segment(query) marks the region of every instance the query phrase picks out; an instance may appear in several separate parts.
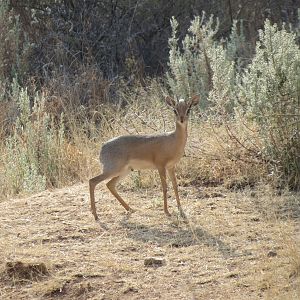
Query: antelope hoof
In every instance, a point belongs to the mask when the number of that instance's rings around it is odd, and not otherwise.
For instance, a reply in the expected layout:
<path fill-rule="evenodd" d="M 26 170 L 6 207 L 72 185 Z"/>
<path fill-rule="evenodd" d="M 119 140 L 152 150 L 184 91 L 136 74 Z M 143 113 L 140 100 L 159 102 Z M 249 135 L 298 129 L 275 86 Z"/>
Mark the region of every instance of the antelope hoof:
<path fill-rule="evenodd" d="M 179 210 L 180 215 L 183 219 L 187 219 L 187 216 L 186 215 L 182 209 L 181 207 Z"/>
<path fill-rule="evenodd" d="M 169 211 L 167 210 L 164 211 L 164 212 L 167 217 L 171 217 L 171 215 Z"/>
<path fill-rule="evenodd" d="M 128 215 L 129 214 L 131 214 L 136 212 L 138 210 L 130 208 L 127 210 Z"/>

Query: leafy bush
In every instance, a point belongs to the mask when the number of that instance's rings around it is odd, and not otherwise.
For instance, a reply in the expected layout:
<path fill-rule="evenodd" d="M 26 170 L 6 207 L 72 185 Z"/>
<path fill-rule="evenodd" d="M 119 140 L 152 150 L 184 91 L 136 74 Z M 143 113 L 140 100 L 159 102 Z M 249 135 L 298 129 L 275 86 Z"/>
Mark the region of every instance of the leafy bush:
<path fill-rule="evenodd" d="M 265 23 L 264 29 L 259 31 L 259 39 L 256 44 L 256 52 L 252 60 L 246 64 L 240 56 L 243 51 L 242 44 L 245 40 L 243 36 L 242 27 L 237 28 L 237 22 L 233 23 L 232 32 L 229 41 L 216 41 L 218 21 L 214 22 L 212 15 L 206 23 L 203 14 L 202 18 L 196 17 L 192 22 L 187 34 L 182 41 L 182 47 L 179 46 L 179 41 L 176 36 L 178 25 L 176 20 L 172 18 L 172 36 L 169 41 L 170 50 L 169 73 L 167 73 L 167 82 L 172 92 L 179 97 L 187 97 L 197 93 L 201 95 L 202 109 L 209 109 L 210 113 L 216 115 L 221 122 L 227 122 L 227 116 L 234 116 L 235 120 L 247 128 L 247 123 L 258 129 L 258 135 L 261 141 L 256 149 L 250 149 L 252 142 L 243 142 L 241 137 L 232 135 L 228 126 L 228 133 L 255 158 L 259 157 L 268 162 L 272 173 L 294 188 L 300 188 L 300 49 L 296 42 L 296 34 L 289 31 L 285 25 L 281 30 L 277 25 L 272 25 L 268 19 Z M 253 145 L 257 142 L 253 141 Z"/>
<path fill-rule="evenodd" d="M 167 81 L 173 94 L 179 97 L 187 98 L 195 94 L 200 94 L 202 99 L 201 103 L 202 107 L 208 107 L 207 98 L 212 82 L 211 66 L 207 55 L 208 48 L 211 48 L 214 42 L 213 38 L 217 31 L 218 23 L 216 25 L 213 18 L 212 15 L 207 23 L 204 22 L 205 16 L 203 13 L 202 18 L 198 16 L 192 21 L 187 33 L 182 42 L 182 50 L 179 44 L 179 40 L 177 36 L 178 23 L 174 17 L 171 21 L 172 35 L 169 41 L 169 45 L 170 49 L 169 54 L 169 71 L 167 74 Z"/>
<path fill-rule="evenodd" d="M 169 53 L 169 66 L 170 70 L 167 74 L 167 82 L 173 94 L 185 98 L 198 93 L 201 97 L 200 106 L 204 109 L 214 106 L 216 110 L 223 112 L 224 110 L 230 112 L 233 108 L 233 98 L 235 78 L 235 54 L 237 50 L 237 43 L 234 43 L 239 36 L 236 30 L 236 21 L 233 28 L 235 35 L 231 36 L 232 43 L 230 45 L 230 49 L 226 49 L 225 45 L 215 40 L 215 37 L 218 31 L 219 21 L 212 16 L 206 21 L 204 12 L 201 18 L 198 16 L 192 21 L 187 33 L 182 42 L 182 47 L 180 47 L 177 35 L 178 24 L 174 17 L 171 21 L 172 31 L 172 35 L 169 41 L 170 52 Z"/>
<path fill-rule="evenodd" d="M 264 157 L 269 161 L 276 172 L 293 188 L 300 187 L 300 50 L 295 40 L 296 36 L 294 33 L 288 31 L 286 26 L 280 30 L 276 24 L 272 25 L 268 19 L 265 23 L 264 29 L 259 31 L 259 40 L 256 45 L 256 53 L 251 63 L 242 75 L 239 87 L 239 99 L 244 111 L 246 117 L 255 121 L 259 125 L 260 135 L 264 142 L 264 146 L 261 150 Z"/>
<path fill-rule="evenodd" d="M 48 186 L 59 186 L 62 178 L 64 160 L 63 153 L 65 138 L 63 120 L 62 116 L 60 124 L 56 125 L 44 110 L 45 98 L 43 95 L 36 94 L 33 100 L 33 108 L 31 105 L 29 96 L 27 90 L 20 87 L 15 79 L 12 86 L 12 97 L 16 102 L 19 110 L 19 114 L 16 120 L 14 131 L 12 135 L 8 137 L 5 146 L 5 154 L 3 162 L 6 177 L 5 190 L 7 194 L 13 194 L 23 192 L 35 192 L 43 190 Z"/>

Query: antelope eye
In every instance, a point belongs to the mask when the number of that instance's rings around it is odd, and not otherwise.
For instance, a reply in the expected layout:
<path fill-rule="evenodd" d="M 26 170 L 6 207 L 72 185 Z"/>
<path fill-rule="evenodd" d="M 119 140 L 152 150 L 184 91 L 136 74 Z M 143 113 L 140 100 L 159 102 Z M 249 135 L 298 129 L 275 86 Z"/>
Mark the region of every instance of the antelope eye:
<path fill-rule="evenodd" d="M 187 111 L 187 115 L 190 113 L 191 109 L 190 107 Z"/>
<path fill-rule="evenodd" d="M 173 109 L 174 112 L 177 116 L 178 114 L 178 113 L 176 109 Z"/>

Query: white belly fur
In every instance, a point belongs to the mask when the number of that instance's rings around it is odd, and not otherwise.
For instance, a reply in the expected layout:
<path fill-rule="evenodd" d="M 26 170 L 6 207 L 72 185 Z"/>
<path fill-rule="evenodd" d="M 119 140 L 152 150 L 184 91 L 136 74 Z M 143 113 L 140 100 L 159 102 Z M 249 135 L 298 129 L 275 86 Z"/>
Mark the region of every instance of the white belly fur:
<path fill-rule="evenodd" d="M 128 167 L 134 170 L 150 169 L 154 169 L 156 168 L 153 162 L 140 160 L 130 160 Z"/>

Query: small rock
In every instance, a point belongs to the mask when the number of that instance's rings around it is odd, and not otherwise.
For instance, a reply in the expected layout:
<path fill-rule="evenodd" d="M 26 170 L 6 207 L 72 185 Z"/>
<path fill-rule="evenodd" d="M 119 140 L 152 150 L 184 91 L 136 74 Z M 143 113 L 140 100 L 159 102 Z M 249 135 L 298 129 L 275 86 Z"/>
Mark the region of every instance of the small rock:
<path fill-rule="evenodd" d="M 124 294 L 133 293 L 138 293 L 138 289 L 134 287 L 130 286 L 126 288 L 125 289 L 123 292 Z"/>
<path fill-rule="evenodd" d="M 236 273 L 231 273 L 227 275 L 226 278 L 234 278 L 234 279 L 239 277 L 240 276 Z"/>
<path fill-rule="evenodd" d="M 267 255 L 269 257 L 276 257 L 277 256 L 277 252 L 273 251 L 269 251 Z"/>
<path fill-rule="evenodd" d="M 146 258 L 144 261 L 144 265 L 148 267 L 158 267 L 162 266 L 166 263 L 165 260 L 166 259 L 161 258 L 149 257 L 151 258 Z"/>

